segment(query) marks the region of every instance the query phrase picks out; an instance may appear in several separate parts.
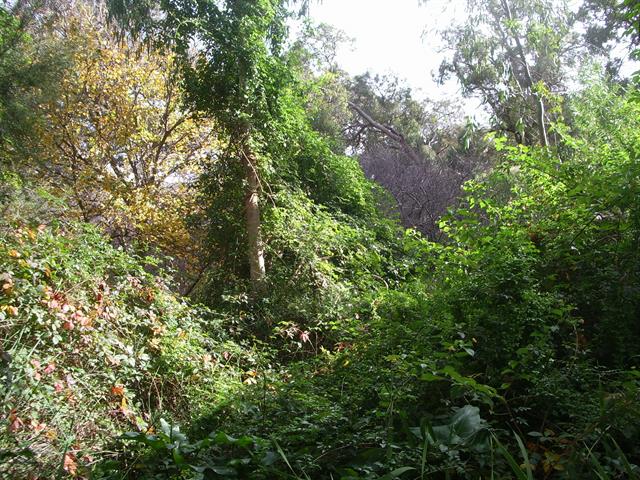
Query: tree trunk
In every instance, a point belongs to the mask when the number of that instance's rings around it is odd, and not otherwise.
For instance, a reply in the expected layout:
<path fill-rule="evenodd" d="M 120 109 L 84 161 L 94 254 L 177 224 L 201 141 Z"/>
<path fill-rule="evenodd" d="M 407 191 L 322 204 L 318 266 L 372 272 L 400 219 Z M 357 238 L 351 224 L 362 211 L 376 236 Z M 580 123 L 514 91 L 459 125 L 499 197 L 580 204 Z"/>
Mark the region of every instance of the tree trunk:
<path fill-rule="evenodd" d="M 246 229 L 248 245 L 248 257 L 250 269 L 250 277 L 254 291 L 259 290 L 265 278 L 264 248 L 261 235 L 261 219 L 259 199 L 259 179 L 257 169 L 257 164 L 255 155 L 249 143 L 248 137 L 245 137 L 240 152 L 245 170 L 246 181 L 245 208 Z"/>
<path fill-rule="evenodd" d="M 542 94 L 534 91 L 535 86 L 529 65 L 527 61 L 523 46 L 518 33 L 514 31 L 512 35 L 516 45 L 525 74 L 527 79 L 528 87 L 530 93 L 536 101 L 537 119 L 539 134 L 539 142 L 544 147 L 548 147 L 548 140 L 546 128 L 545 111 L 544 100 Z M 508 0 L 502 0 L 503 7 L 508 18 L 512 23 L 514 20 Z"/>

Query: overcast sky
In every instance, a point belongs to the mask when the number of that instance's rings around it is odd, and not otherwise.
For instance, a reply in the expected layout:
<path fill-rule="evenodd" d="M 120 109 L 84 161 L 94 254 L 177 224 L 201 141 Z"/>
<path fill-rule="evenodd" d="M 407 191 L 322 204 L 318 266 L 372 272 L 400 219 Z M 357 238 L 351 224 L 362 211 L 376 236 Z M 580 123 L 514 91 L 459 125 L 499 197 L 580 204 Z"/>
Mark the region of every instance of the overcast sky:
<path fill-rule="evenodd" d="M 446 98 L 460 98 L 458 84 L 452 80 L 445 85 L 438 85 L 433 79 L 444 56 L 438 30 L 444 30 L 455 20 L 459 21 L 465 14 L 463 0 L 429 0 L 427 5 L 420 5 L 418 0 L 313 0 L 310 9 L 310 17 L 316 23 L 324 22 L 341 30 L 354 39 L 354 43 L 339 50 L 338 61 L 341 68 L 354 75 L 368 71 L 380 74 L 392 73 L 407 81 L 417 98 L 441 99 Z M 479 111 L 479 101 L 465 101 L 465 111 L 469 116 L 484 117 Z M 629 75 L 640 67 L 637 63 L 626 62 L 623 75 Z M 580 0 L 570 0 L 574 9 L 578 7 Z M 617 53 L 625 57 L 625 50 L 621 47 Z"/>
<path fill-rule="evenodd" d="M 381 74 L 392 73 L 407 81 L 418 98 L 428 97 L 433 99 L 457 96 L 458 86 L 453 80 L 444 86 L 438 85 L 433 79 L 433 72 L 437 72 L 444 55 L 439 52 L 441 45 L 436 29 L 445 29 L 450 25 L 454 16 L 463 14 L 462 7 L 463 3 L 444 0 L 429 0 L 429 5 L 419 5 L 418 0 L 322 0 L 311 3 L 310 17 L 314 21 L 327 23 L 341 30 L 354 39 L 353 46 L 346 46 L 339 51 L 338 62 L 342 68 L 351 74 L 360 74 L 368 71 Z"/>

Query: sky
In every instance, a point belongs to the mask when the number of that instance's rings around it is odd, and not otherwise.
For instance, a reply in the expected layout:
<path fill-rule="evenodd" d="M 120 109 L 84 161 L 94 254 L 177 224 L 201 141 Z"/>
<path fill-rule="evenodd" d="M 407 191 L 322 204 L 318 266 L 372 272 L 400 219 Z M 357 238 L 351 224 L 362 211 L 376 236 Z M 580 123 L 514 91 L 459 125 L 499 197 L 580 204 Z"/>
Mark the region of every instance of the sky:
<path fill-rule="evenodd" d="M 444 30 L 455 21 L 465 17 L 464 2 L 459 0 L 428 0 L 427 4 L 420 5 L 419 0 L 313 0 L 310 6 L 310 16 L 313 21 L 327 23 L 343 31 L 354 40 L 353 45 L 341 48 L 338 53 L 338 65 L 352 75 L 361 74 L 367 71 L 380 74 L 392 73 L 405 80 L 419 99 L 429 98 L 435 100 L 447 98 L 460 98 L 459 87 L 453 79 L 440 86 L 433 77 L 445 55 L 442 51 L 442 44 L 438 30 Z M 485 116 L 477 99 L 464 100 L 463 108 L 467 115 L 481 119 Z M 626 62 L 622 75 L 629 75 L 640 67 L 637 63 Z M 570 0 L 574 9 L 580 4 L 580 0 Z M 620 53 L 624 56 L 622 47 Z"/>
<path fill-rule="evenodd" d="M 327 23 L 343 31 L 354 40 L 353 45 L 340 48 L 338 56 L 338 64 L 350 74 L 360 74 L 368 71 L 381 74 L 392 73 L 406 80 L 418 98 L 430 97 L 434 99 L 457 94 L 458 88 L 454 81 L 442 87 L 432 79 L 445 55 L 439 52 L 441 45 L 436 29 L 446 29 L 451 23 L 454 15 L 462 15 L 462 2 L 453 2 L 445 0 L 429 0 L 428 5 L 419 5 L 418 0 L 328 0 L 311 2 L 310 15 L 313 21 Z"/>

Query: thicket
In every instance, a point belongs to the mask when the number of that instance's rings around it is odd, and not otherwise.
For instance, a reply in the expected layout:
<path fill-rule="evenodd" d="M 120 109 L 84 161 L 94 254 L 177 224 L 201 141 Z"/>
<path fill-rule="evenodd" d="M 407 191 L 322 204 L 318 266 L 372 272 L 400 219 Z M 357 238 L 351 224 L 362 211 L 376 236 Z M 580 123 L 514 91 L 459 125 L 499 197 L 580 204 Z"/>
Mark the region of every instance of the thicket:
<path fill-rule="evenodd" d="M 102 7 L 82 3 L 75 13 L 43 3 L 1 7 L 0 77 L 6 81 L 0 105 L 0 470 L 2 478 L 190 479 L 217 478 L 279 479 L 508 478 L 636 478 L 640 476 L 640 105 L 633 81 L 621 86 L 593 68 L 575 92 L 560 96 L 529 84 L 525 110 L 549 105 L 553 114 L 517 123 L 532 131 L 521 137 L 499 127 L 483 139 L 462 125 L 435 134 L 434 144 L 420 144 L 422 111 L 407 93 L 386 102 L 356 80 L 356 96 L 332 82 L 342 74 L 331 70 L 315 77 L 303 43 L 287 49 L 284 2 L 274 0 L 155 4 L 122 0 L 111 3 L 113 17 L 124 30 L 108 24 Z M 456 141 L 469 144 L 465 156 L 481 155 L 457 198 L 430 238 L 401 226 L 392 197 L 366 176 L 356 157 L 341 152 L 353 139 L 338 136 L 346 105 L 328 108 L 327 84 L 339 92 L 338 101 L 358 101 L 386 120 L 351 124 L 369 129 L 368 152 L 400 149 L 414 157 L 431 145 L 451 145 L 451 153 L 429 159 L 429 171 L 443 171 L 440 162 L 461 159 Z M 394 119 L 406 120 L 414 136 L 380 135 Z"/>

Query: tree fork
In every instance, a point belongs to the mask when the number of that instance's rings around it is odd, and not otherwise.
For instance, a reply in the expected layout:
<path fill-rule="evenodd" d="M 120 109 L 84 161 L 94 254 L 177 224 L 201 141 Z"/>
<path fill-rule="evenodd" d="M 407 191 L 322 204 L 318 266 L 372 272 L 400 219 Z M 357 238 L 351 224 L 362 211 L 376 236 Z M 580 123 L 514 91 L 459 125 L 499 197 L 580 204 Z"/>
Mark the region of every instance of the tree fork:
<path fill-rule="evenodd" d="M 420 156 L 407 142 L 403 135 L 390 126 L 382 124 L 376 121 L 366 112 L 362 108 L 351 101 L 348 101 L 348 106 L 366 122 L 368 128 L 372 128 L 382 133 L 398 144 L 409 157 L 419 165 L 423 161 Z"/>

